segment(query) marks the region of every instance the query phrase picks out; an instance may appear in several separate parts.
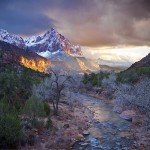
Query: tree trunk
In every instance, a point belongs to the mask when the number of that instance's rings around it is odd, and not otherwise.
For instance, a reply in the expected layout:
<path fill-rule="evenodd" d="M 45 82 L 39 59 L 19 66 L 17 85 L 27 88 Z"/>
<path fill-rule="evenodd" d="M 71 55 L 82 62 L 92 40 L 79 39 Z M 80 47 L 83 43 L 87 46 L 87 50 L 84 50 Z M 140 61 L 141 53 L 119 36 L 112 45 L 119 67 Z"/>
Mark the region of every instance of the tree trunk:
<path fill-rule="evenodd" d="M 56 99 L 55 110 L 55 115 L 58 115 L 58 108 L 60 97 L 59 95 Z"/>
<path fill-rule="evenodd" d="M 58 101 L 56 101 L 56 114 L 58 114 Z"/>
<path fill-rule="evenodd" d="M 53 114 L 56 115 L 56 107 L 54 101 L 52 102 L 53 104 Z"/>

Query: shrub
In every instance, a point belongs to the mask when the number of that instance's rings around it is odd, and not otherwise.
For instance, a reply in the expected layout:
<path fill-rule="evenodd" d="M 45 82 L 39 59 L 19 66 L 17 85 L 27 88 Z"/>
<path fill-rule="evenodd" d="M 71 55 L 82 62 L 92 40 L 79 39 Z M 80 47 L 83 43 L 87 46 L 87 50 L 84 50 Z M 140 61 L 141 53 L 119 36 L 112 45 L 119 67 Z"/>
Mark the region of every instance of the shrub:
<path fill-rule="evenodd" d="M 104 88 L 111 89 L 115 90 L 116 88 L 116 74 L 112 74 L 114 73 L 110 74 L 106 79 L 105 77 L 102 81 L 102 87 Z"/>
<path fill-rule="evenodd" d="M 137 73 L 139 76 L 142 75 L 150 76 L 150 67 L 142 67 L 138 69 L 137 68 Z"/>
<path fill-rule="evenodd" d="M 0 73 L 0 99 L 5 98 L 5 100 L 8 100 L 6 101 L 12 102 L 12 98 L 15 96 L 19 87 L 19 84 L 16 74 L 15 74 L 12 72 L 8 73 Z"/>
<path fill-rule="evenodd" d="M 35 127 L 39 117 L 42 117 L 46 116 L 44 109 L 44 104 L 37 99 L 37 97 L 33 96 L 31 96 L 26 102 L 26 103 L 23 110 L 23 114 L 26 115 L 28 116 L 26 117 L 29 117 L 33 126 L 34 127 Z"/>
<path fill-rule="evenodd" d="M 128 70 L 124 72 L 119 73 L 117 76 L 117 81 L 123 83 L 127 82 L 130 83 L 136 81 L 138 78 L 139 80 L 139 77 L 143 75 L 148 76 L 150 76 L 150 67 L 140 67 L 142 68 L 137 68 L 130 70 Z"/>
<path fill-rule="evenodd" d="M 44 104 L 44 110 L 47 116 L 49 116 L 51 111 L 50 108 L 50 107 L 46 101 Z"/>
<path fill-rule="evenodd" d="M 117 81 L 123 83 L 127 82 L 130 83 L 135 81 L 138 77 L 137 72 L 134 70 L 130 70 L 126 72 L 122 72 L 117 75 Z"/>
<path fill-rule="evenodd" d="M 19 123 L 21 123 L 19 118 L 18 115 L 17 111 L 13 108 L 10 108 L 8 104 L 5 102 L 1 101 L 0 104 L 0 148 L 8 148 L 17 147 L 17 146 L 19 143 L 21 139 L 22 135 L 21 124 Z"/>
<path fill-rule="evenodd" d="M 130 84 L 120 84 L 118 88 L 118 89 L 115 94 L 116 98 L 114 102 L 115 102 L 115 105 L 121 107 L 125 109 L 131 109 L 129 108 L 138 109 L 136 110 L 140 111 L 145 114 L 150 118 L 149 114 L 150 110 L 150 106 L 149 102 L 150 98 L 150 91 L 149 93 L 150 87 L 150 79 L 147 77 L 143 78 L 142 78 L 138 83 L 134 85 Z"/>
<path fill-rule="evenodd" d="M 23 68 L 18 72 L 8 70 L 3 72 L 0 72 L 0 99 L 6 98 L 4 99 L 13 105 L 17 107 L 18 109 L 23 106 L 26 100 L 31 96 L 32 92 L 32 87 L 34 84 L 38 84 L 43 79 L 41 78 L 40 77 L 40 73 L 37 73 L 32 70 L 25 68 Z"/>
<path fill-rule="evenodd" d="M 119 87 L 118 88 L 115 93 L 116 98 L 115 98 L 114 102 L 115 106 L 116 106 L 123 110 L 127 108 L 129 109 L 130 108 L 132 103 L 134 103 L 133 99 L 136 97 L 132 97 L 135 95 L 132 95 L 132 91 L 134 90 L 133 86 L 129 84 L 121 84 L 117 86 Z"/>
<path fill-rule="evenodd" d="M 114 97 L 114 95 L 113 95 L 115 91 L 117 88 L 116 78 L 116 74 L 115 73 L 111 73 L 113 74 L 110 74 L 108 78 L 104 78 L 102 81 L 102 87 L 104 92 L 102 93 L 109 99 L 110 99 Z"/>
<path fill-rule="evenodd" d="M 84 84 L 92 84 L 94 86 L 101 86 L 102 82 L 103 79 L 108 78 L 109 74 L 110 73 L 106 72 L 100 71 L 102 72 L 96 73 L 98 74 L 94 73 L 89 74 L 85 73 L 82 81 Z"/>
<path fill-rule="evenodd" d="M 53 127 L 52 121 L 50 117 L 49 116 L 47 122 L 46 126 L 48 129 Z"/>

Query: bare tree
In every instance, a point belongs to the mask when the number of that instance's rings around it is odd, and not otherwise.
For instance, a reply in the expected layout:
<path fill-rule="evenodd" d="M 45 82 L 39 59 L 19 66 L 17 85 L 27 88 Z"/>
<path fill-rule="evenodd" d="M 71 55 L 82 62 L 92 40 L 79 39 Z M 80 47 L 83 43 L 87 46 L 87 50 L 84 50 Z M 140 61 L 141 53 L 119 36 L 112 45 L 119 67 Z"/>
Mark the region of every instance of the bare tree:
<path fill-rule="evenodd" d="M 64 96 L 65 96 L 65 92 L 70 90 L 74 82 L 74 81 L 71 75 L 67 74 L 69 73 L 67 72 L 63 70 L 63 71 L 57 67 L 58 68 L 54 67 L 56 68 L 50 68 L 49 71 L 52 74 L 50 78 L 46 78 L 40 85 L 36 86 L 34 86 L 33 91 L 36 96 L 43 101 L 47 101 L 52 102 L 53 106 L 53 110 L 55 115 L 59 114 L 58 113 L 58 106 L 63 95 Z"/>

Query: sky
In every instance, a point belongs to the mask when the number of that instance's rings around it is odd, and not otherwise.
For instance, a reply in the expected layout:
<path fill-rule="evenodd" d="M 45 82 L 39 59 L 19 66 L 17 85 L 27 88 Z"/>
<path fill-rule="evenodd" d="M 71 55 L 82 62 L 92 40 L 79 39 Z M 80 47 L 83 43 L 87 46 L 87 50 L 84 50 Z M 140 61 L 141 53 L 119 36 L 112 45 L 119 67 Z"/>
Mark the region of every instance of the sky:
<path fill-rule="evenodd" d="M 17 34 L 24 36 L 30 36 L 40 34 L 46 32 L 49 28 L 54 27 L 56 28 L 58 32 L 62 34 L 69 39 L 72 43 L 76 44 L 80 44 L 82 48 L 83 54 L 87 57 L 94 59 L 100 58 L 106 60 L 124 62 L 132 63 L 140 59 L 146 55 L 150 52 L 150 0 L 0 0 L 0 28 L 5 29 L 9 32 Z"/>

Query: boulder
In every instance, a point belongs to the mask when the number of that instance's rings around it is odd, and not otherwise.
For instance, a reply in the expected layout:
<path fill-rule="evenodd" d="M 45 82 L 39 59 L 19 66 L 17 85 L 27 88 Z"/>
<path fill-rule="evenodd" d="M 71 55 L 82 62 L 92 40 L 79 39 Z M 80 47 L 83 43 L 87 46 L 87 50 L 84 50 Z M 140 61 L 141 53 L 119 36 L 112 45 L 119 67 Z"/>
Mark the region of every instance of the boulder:
<path fill-rule="evenodd" d="M 85 130 L 84 132 L 83 130 L 83 135 L 85 136 L 90 134 L 89 131 Z"/>
<path fill-rule="evenodd" d="M 131 121 L 132 121 L 133 118 L 136 114 L 136 112 L 132 110 L 125 110 L 127 111 L 123 111 L 120 115 L 120 117 L 126 120 Z"/>
<path fill-rule="evenodd" d="M 82 134 L 78 134 L 78 136 L 76 138 L 77 141 L 83 139 L 84 138 Z"/>

